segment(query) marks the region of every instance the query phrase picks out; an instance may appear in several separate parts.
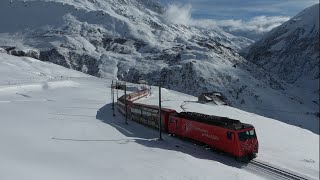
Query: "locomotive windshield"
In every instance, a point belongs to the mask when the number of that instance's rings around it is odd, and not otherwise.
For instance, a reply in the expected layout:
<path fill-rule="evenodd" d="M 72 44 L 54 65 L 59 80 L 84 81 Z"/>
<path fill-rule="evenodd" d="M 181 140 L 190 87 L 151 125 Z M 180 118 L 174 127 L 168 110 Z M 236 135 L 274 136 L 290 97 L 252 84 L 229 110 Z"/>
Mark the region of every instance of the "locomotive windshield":
<path fill-rule="evenodd" d="M 256 135 L 254 129 L 250 130 L 238 133 L 239 139 L 240 141 L 244 141 L 249 139 L 256 138 Z"/>

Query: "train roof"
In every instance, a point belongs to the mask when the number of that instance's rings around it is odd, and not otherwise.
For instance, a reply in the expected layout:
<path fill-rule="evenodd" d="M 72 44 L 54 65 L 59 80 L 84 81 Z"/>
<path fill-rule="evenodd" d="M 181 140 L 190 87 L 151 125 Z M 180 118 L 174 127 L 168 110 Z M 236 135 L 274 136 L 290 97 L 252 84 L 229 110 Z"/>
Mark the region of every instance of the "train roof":
<path fill-rule="evenodd" d="M 253 128 L 253 126 L 252 125 L 243 123 L 238 120 L 232 119 L 230 119 L 226 117 L 221 117 L 217 116 L 209 115 L 193 112 L 180 112 L 182 113 L 178 113 L 177 116 L 183 118 L 188 119 L 190 120 L 204 123 L 221 127 L 233 130 L 239 130 L 249 128 Z"/>
<path fill-rule="evenodd" d="M 159 107 L 160 106 L 153 105 L 149 105 L 138 103 L 133 103 L 133 105 L 135 105 L 149 108 L 153 109 L 157 109 L 158 111 Z M 177 112 L 173 109 L 165 108 L 161 108 L 162 111 L 169 112 Z"/>

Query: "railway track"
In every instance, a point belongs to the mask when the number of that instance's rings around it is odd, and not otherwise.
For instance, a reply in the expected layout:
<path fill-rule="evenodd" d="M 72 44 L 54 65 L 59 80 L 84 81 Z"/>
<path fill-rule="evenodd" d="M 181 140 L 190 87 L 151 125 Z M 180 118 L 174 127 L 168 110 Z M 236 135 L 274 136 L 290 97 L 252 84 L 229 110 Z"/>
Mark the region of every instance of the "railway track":
<path fill-rule="evenodd" d="M 292 172 L 287 171 L 262 162 L 255 160 L 253 160 L 248 163 L 248 166 L 258 171 L 262 174 L 269 176 L 273 179 L 277 179 L 294 180 L 312 180 L 310 179 L 296 174 Z"/>
<path fill-rule="evenodd" d="M 261 174 L 264 177 L 271 178 L 269 179 L 290 180 L 315 180 L 317 179 L 310 178 L 294 172 L 279 168 L 264 162 L 257 160 L 251 160 L 246 166 L 250 168 L 251 170 L 256 171 L 257 174 Z M 197 142 L 192 141 L 184 139 L 183 141 L 192 142 L 191 146 L 198 146 L 199 148 L 208 150 L 207 147 L 197 143 Z M 179 144 L 174 145 L 177 147 L 186 148 L 190 148 L 189 146 L 183 145 Z M 217 151 L 213 150 L 214 152 L 218 153 Z M 192 148 L 191 148 L 191 149 L 195 150 Z"/>

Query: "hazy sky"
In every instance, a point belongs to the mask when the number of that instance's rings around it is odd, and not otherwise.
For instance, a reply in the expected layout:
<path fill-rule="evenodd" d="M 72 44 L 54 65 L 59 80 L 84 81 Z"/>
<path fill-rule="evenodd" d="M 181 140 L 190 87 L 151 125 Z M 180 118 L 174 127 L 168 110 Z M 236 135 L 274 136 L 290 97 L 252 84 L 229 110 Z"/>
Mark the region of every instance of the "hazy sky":
<path fill-rule="evenodd" d="M 240 19 L 247 20 L 252 18 L 256 16 L 293 16 L 305 8 L 319 2 L 318 0 L 159 0 L 164 4 L 175 4 L 184 5 L 188 4 L 192 6 L 192 18 L 199 18 L 228 19 Z"/>
<path fill-rule="evenodd" d="M 316 0 L 160 0 L 163 5 L 167 6 L 166 16 L 168 20 L 172 21 L 172 23 L 178 23 L 187 25 L 204 26 L 217 26 L 232 34 L 244 36 L 255 40 L 260 38 L 265 33 L 287 21 L 304 9 L 319 2 Z"/>

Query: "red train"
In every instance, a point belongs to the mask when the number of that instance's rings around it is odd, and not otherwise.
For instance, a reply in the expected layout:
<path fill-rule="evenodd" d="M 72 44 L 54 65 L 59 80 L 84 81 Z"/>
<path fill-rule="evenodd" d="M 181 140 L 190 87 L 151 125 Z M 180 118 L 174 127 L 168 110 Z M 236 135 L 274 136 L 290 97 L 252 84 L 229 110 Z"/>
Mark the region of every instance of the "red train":
<path fill-rule="evenodd" d="M 229 119 L 229 118 L 202 114 L 193 112 L 183 112 L 179 113 L 172 109 L 162 108 L 161 111 L 161 120 L 162 130 L 170 134 L 204 143 L 217 150 L 230 154 L 240 160 L 245 159 L 251 159 L 255 158 L 258 151 L 258 142 L 255 130 L 252 125 L 242 123 L 238 120 Z M 127 109 L 128 117 L 133 120 L 142 124 L 155 128 L 159 128 L 158 115 L 159 107 L 157 106 L 134 103 L 133 101 L 148 95 L 149 91 L 147 90 L 144 90 L 133 93 L 127 95 Z M 123 114 L 125 114 L 124 95 L 118 99 L 118 110 Z"/>

